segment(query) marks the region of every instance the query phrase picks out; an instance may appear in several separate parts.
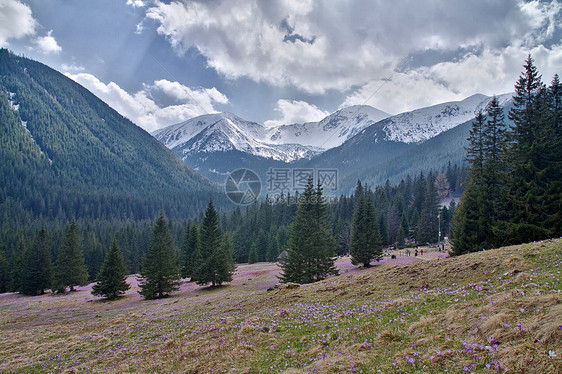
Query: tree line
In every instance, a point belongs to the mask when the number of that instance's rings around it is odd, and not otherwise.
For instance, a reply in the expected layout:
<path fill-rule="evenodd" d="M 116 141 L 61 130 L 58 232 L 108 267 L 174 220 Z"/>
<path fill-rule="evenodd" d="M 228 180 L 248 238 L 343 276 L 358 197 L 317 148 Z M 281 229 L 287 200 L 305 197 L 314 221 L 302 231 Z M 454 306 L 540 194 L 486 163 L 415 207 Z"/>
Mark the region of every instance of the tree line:
<path fill-rule="evenodd" d="M 460 254 L 512 244 L 517 244 L 542 239 L 562 236 L 562 92 L 559 76 L 555 74 L 549 86 L 544 84 L 530 54 L 523 65 L 524 70 L 515 84 L 514 104 L 506 116 L 512 124 L 507 124 L 505 113 L 495 97 L 486 108 L 476 114 L 470 133 L 467 154 L 469 173 L 465 191 L 453 221 L 453 253 Z"/>
<path fill-rule="evenodd" d="M 36 294 L 50 288 L 55 290 L 97 280 L 107 257 L 115 246 L 119 247 L 127 274 L 141 273 L 147 269 L 144 260 L 151 250 L 154 237 L 154 221 L 146 220 L 106 221 L 74 220 L 68 224 L 52 223 L 35 233 L 31 231 L 5 232 L 4 238 L 8 238 L 12 243 L 0 241 L 0 292 L 17 291 L 27 294 Z M 369 266 L 366 256 L 374 260 L 380 257 L 382 246 L 432 242 L 437 241 L 439 215 L 442 237 L 446 236 L 454 207 L 438 207 L 439 200 L 450 191 L 458 191 L 463 174 L 462 167 L 448 165 L 440 172 L 421 173 L 414 178 L 408 177 L 396 186 L 384 185 L 372 189 L 359 181 L 353 194 L 332 199 L 325 206 L 326 224 L 334 241 L 333 255 L 352 254 L 357 263 Z M 191 279 L 197 283 L 218 285 L 229 280 L 227 275 L 232 264 L 220 269 L 220 257 L 233 258 L 234 263 L 277 262 L 280 254 L 288 249 L 295 226 L 299 206 L 288 202 L 299 201 L 303 193 L 281 195 L 273 202 L 268 199 L 250 206 L 220 213 L 214 208 L 191 220 L 170 220 L 165 222 L 172 244 L 169 257 L 176 264 L 180 277 Z M 67 248 L 81 249 L 68 257 L 81 263 L 75 276 L 78 281 L 61 282 L 56 275 Z M 202 249 L 213 248 L 214 257 Z M 212 235 L 209 231 L 209 219 L 214 227 Z M 39 271 L 45 271 L 45 276 L 36 276 Z M 357 251 L 367 251 L 360 256 Z"/>
<path fill-rule="evenodd" d="M 147 299 L 164 297 L 178 288 L 182 276 L 201 285 L 218 286 L 231 280 L 235 269 L 233 250 L 234 246 L 230 234 L 222 232 L 218 213 L 210 200 L 200 225 L 191 221 L 186 229 L 185 239 L 180 252 L 176 248 L 169 223 L 162 212 L 152 227 L 152 235 L 142 261 L 142 268 L 139 278 L 140 293 Z M 48 290 L 58 293 L 71 292 L 78 286 L 86 285 L 89 281 L 88 272 L 78 223 L 73 219 L 66 227 L 64 239 L 55 260 L 51 259 L 50 240 L 48 231 L 43 227 L 31 244 L 27 246 L 22 238 L 19 242 L 9 265 L 4 255 L 0 252 L 0 293 L 10 291 L 30 295 L 42 295 Z M 96 282 L 91 293 L 108 298 L 115 298 L 130 288 L 125 280 L 130 271 L 127 267 L 116 235 L 109 249 L 105 255 L 95 278 Z"/>

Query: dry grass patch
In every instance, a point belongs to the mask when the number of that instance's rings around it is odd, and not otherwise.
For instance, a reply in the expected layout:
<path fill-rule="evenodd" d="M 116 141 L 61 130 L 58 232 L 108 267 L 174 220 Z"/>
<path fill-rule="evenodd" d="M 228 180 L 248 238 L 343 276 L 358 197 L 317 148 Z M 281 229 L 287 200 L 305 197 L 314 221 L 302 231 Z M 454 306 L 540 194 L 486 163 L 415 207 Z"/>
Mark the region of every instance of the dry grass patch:
<path fill-rule="evenodd" d="M 562 251 L 561 241 L 547 241 L 445 259 L 424 249 L 424 258 L 385 261 L 369 269 L 354 269 L 345 258 L 337 263 L 346 273 L 312 285 L 275 287 L 280 268 L 273 264 L 240 265 L 232 283 L 216 289 L 202 289 L 191 283 L 182 284 L 180 291 L 167 299 L 148 301 L 141 300 L 136 283 L 119 301 L 103 302 L 91 296 L 89 286 L 67 295 L 28 297 L 11 294 L 0 295 L 0 372 L 178 372 L 199 373 L 233 371 L 240 373 L 300 372 L 338 373 L 355 371 L 369 373 L 380 370 L 385 373 L 420 372 L 495 372 L 546 373 L 562 367 L 562 307 L 560 302 Z"/>

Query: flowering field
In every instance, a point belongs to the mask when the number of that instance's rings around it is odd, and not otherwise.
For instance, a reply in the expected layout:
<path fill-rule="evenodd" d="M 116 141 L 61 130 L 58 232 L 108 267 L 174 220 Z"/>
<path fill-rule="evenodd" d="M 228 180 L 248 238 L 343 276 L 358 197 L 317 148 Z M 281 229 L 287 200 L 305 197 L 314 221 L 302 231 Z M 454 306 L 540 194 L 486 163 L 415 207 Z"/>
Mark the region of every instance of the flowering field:
<path fill-rule="evenodd" d="M 346 258 L 337 260 L 341 275 L 316 284 L 275 286 L 279 270 L 275 264 L 240 265 L 233 282 L 221 288 L 209 289 L 186 283 L 170 298 L 145 302 L 138 294 L 134 276 L 129 278 L 132 288 L 119 301 L 107 302 L 90 295 L 91 286 L 80 288 L 70 295 L 26 297 L 15 294 L 0 294 L 0 372 L 181 372 L 194 373 L 227 372 L 245 373 L 360 372 L 368 373 L 463 372 L 486 373 L 557 373 L 562 369 L 562 305 L 561 300 L 562 240 L 553 240 L 445 259 L 440 252 L 426 252 L 423 257 L 398 257 L 395 261 L 388 258 L 370 269 L 355 269 Z"/>

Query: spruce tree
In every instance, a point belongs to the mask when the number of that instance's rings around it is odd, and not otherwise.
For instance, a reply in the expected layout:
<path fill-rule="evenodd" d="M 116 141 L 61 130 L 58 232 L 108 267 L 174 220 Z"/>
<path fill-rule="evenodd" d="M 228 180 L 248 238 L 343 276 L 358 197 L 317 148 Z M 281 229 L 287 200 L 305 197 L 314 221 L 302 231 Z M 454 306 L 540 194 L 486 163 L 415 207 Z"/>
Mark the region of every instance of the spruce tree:
<path fill-rule="evenodd" d="M 494 96 L 487 106 L 486 109 L 487 120 L 484 127 L 484 138 L 483 145 L 484 155 L 482 175 L 482 203 L 480 211 L 480 226 L 485 239 L 481 246 L 487 249 L 499 246 L 505 242 L 505 234 L 501 222 L 501 218 L 504 214 L 506 205 L 507 185 L 506 177 L 507 167 L 505 160 L 504 153 L 507 142 L 503 109 L 500 105 L 498 99 Z"/>
<path fill-rule="evenodd" d="M 548 104 L 549 126 L 550 130 L 546 131 L 550 134 L 550 144 L 549 155 L 552 165 L 548 172 L 549 183 L 546 196 L 547 197 L 546 208 L 549 212 L 548 218 L 546 224 L 550 228 L 552 237 L 558 237 L 562 236 L 562 142 L 562 86 L 558 74 L 555 74 L 548 89 Z"/>
<path fill-rule="evenodd" d="M 335 243 L 329 221 L 327 205 L 322 196 L 322 188 L 319 184 L 315 189 L 310 177 L 303 193 L 299 197 L 296 216 L 293 222 L 287 252 L 287 257 L 281 262 L 282 274 L 279 279 L 283 282 L 309 283 L 321 280 L 332 274 L 337 274 L 333 258 L 335 247 Z"/>
<path fill-rule="evenodd" d="M 84 254 L 81 248 L 81 242 L 79 232 L 79 228 L 77 222 L 73 219 L 66 229 L 64 241 L 59 251 L 56 263 L 55 276 L 55 282 L 57 291 L 63 293 L 67 286 L 72 293 L 76 285 L 86 285 L 88 278 L 87 268 L 85 264 Z"/>
<path fill-rule="evenodd" d="M 10 281 L 8 289 L 12 292 L 21 292 L 23 283 L 24 282 L 26 269 L 25 268 L 25 261 L 26 247 L 25 242 L 23 237 L 20 237 L 17 243 L 12 252 L 10 264 Z"/>
<path fill-rule="evenodd" d="M 454 255 L 460 255 L 465 253 L 477 251 L 482 249 L 482 244 L 486 241 L 481 225 L 481 209 L 483 204 L 480 186 L 476 185 L 475 179 L 470 178 L 459 204 L 453 217 L 452 226 L 452 247 Z"/>
<path fill-rule="evenodd" d="M 220 250 L 217 273 L 217 277 L 216 284 L 220 286 L 223 283 L 232 281 L 232 278 L 235 271 L 236 267 L 234 260 L 234 243 L 230 232 L 225 232 L 223 238 Z"/>
<path fill-rule="evenodd" d="M 195 281 L 196 275 L 200 266 L 201 262 L 199 231 L 197 224 L 194 222 L 189 222 L 187 226 L 181 253 L 181 276 L 184 278 L 190 278 L 191 281 Z"/>
<path fill-rule="evenodd" d="M 127 269 L 125 265 L 122 253 L 117 242 L 117 238 L 114 238 L 109 250 L 105 258 L 97 277 L 97 283 L 93 286 L 92 293 L 95 296 L 101 296 L 110 299 L 114 299 L 129 289 L 130 285 L 126 283 L 127 273 Z"/>
<path fill-rule="evenodd" d="M 420 243 L 436 242 L 438 234 L 438 217 L 439 201 L 436 187 L 433 179 L 430 174 L 428 178 L 428 184 L 425 196 L 424 197 L 417 230 L 417 242 Z"/>
<path fill-rule="evenodd" d="M 258 262 L 259 262 L 259 254 L 258 247 L 256 242 L 255 242 L 251 244 L 250 250 L 248 256 L 248 263 L 250 264 L 254 264 Z"/>
<path fill-rule="evenodd" d="M 510 164 L 508 202 L 505 210 L 510 213 L 505 219 L 506 226 L 505 234 L 507 239 L 514 244 L 547 237 L 551 234 L 544 223 L 548 221 L 548 213 L 543 203 L 548 200 L 546 187 L 548 175 L 548 160 L 544 157 L 548 155 L 548 127 L 545 122 L 546 89 L 530 54 L 524 64 L 524 70 L 515 85 L 515 93 L 513 97 L 513 106 L 509 113 L 509 118 L 513 123 L 513 127 L 509 135 L 509 142 L 507 152 L 508 161 Z"/>
<path fill-rule="evenodd" d="M 371 196 L 359 195 L 354 212 L 353 219 L 350 248 L 351 260 L 354 265 L 361 264 L 365 267 L 370 267 L 370 263 L 373 259 L 379 261 L 382 257 L 382 241 L 379 229 L 379 223 L 377 219 L 373 202 Z"/>
<path fill-rule="evenodd" d="M 170 229 L 162 212 L 161 212 L 154 225 L 152 238 L 142 264 L 141 278 L 139 278 L 140 294 L 148 300 L 167 296 L 172 292 L 179 288 L 180 279 L 180 275 L 176 260 L 174 245 Z"/>
<path fill-rule="evenodd" d="M 213 287 L 222 285 L 222 283 L 231 281 L 235 269 L 233 258 L 234 245 L 229 234 L 224 239 L 220 226 L 218 214 L 214 207 L 212 200 L 208 204 L 206 211 L 201 224 L 200 232 L 201 254 L 202 261 L 196 278 L 196 282 L 201 285 L 210 283 Z"/>
<path fill-rule="evenodd" d="M 279 242 L 277 237 L 274 233 L 270 232 L 269 237 L 267 244 L 266 261 L 270 262 L 274 262 L 279 254 Z"/>
<path fill-rule="evenodd" d="M 50 252 L 50 245 L 49 236 L 47 231 L 43 226 L 32 246 L 27 249 L 24 258 L 24 267 L 25 271 L 23 275 L 23 280 L 20 292 L 27 295 L 34 295 L 43 294 L 46 289 L 52 288 L 52 266 Z"/>

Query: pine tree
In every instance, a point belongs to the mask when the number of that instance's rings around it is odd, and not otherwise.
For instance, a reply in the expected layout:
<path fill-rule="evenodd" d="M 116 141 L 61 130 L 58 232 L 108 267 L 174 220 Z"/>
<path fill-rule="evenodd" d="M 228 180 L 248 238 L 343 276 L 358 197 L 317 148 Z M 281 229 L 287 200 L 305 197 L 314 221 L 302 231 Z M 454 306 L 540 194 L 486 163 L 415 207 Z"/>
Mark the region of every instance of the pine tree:
<path fill-rule="evenodd" d="M 153 235 L 142 265 L 141 278 L 139 278 L 140 294 L 144 296 L 146 300 L 165 297 L 179 288 L 180 278 L 179 270 L 177 266 L 174 245 L 170 229 L 162 212 L 156 222 L 153 231 Z"/>
<path fill-rule="evenodd" d="M 105 297 L 108 299 L 114 299 L 129 289 L 130 285 L 126 283 L 127 273 L 127 269 L 125 265 L 122 253 L 120 249 L 116 238 L 114 238 L 108 253 L 105 258 L 97 277 L 97 283 L 93 286 L 92 293 L 95 296 L 100 296 Z"/>
<path fill-rule="evenodd" d="M 365 267 L 370 267 L 370 262 L 374 259 L 378 261 L 382 258 L 382 241 L 379 229 L 379 223 L 377 219 L 373 202 L 371 196 L 359 195 L 354 212 L 350 248 L 351 260 L 354 265 L 361 264 Z"/>
<path fill-rule="evenodd" d="M 437 191 L 433 178 L 429 175 L 428 180 L 428 184 L 425 196 L 423 200 L 417 232 L 417 242 L 420 243 L 436 242 L 438 234 L 438 220 L 437 213 L 438 215 L 439 201 Z"/>
<path fill-rule="evenodd" d="M 505 218 L 506 226 L 505 234 L 510 242 L 519 243 L 548 237 L 550 233 L 544 223 L 548 221 L 548 212 L 543 205 L 547 198 L 546 186 L 548 174 L 548 165 L 546 157 L 548 153 L 548 127 L 545 122 L 546 89 L 530 54 L 524 64 L 524 71 L 520 76 L 515 86 L 514 104 L 509 113 L 509 118 L 514 125 L 509 135 L 509 142 L 507 151 L 508 161 L 510 163 L 508 204 L 505 209 L 510 214 Z"/>
<path fill-rule="evenodd" d="M 487 106 L 486 109 L 487 120 L 484 127 L 484 137 L 483 142 L 484 158 L 483 162 L 481 194 L 482 204 L 480 208 L 480 225 L 482 234 L 485 238 L 482 247 L 488 249 L 505 243 L 503 228 L 501 223 L 498 223 L 505 210 L 507 190 L 507 186 L 506 177 L 507 167 L 505 163 L 504 151 L 507 143 L 506 132 L 503 109 L 500 105 L 498 99 L 494 96 Z"/>
<path fill-rule="evenodd" d="M 248 256 L 248 263 L 250 264 L 254 264 L 258 262 L 259 262 L 259 254 L 258 247 L 256 242 L 255 242 L 251 244 L 250 250 Z"/>
<path fill-rule="evenodd" d="M 327 206 L 322 196 L 322 188 L 320 184 L 315 189 L 310 177 L 303 193 L 299 197 L 296 216 L 293 222 L 287 252 L 287 256 L 281 263 L 283 272 L 280 278 L 282 282 L 309 283 L 321 280 L 332 274 L 337 274 L 333 259 L 335 243 L 330 225 Z"/>
<path fill-rule="evenodd" d="M 213 202 L 209 201 L 206 211 L 201 224 L 200 235 L 202 262 L 196 278 L 196 282 L 201 285 L 211 283 L 212 287 L 219 286 L 223 283 L 231 281 L 234 270 L 234 263 L 233 259 L 234 245 L 230 235 L 224 238 L 220 226 L 218 214 L 214 207 Z"/>
<path fill-rule="evenodd" d="M 59 251 L 56 263 L 55 276 L 55 282 L 57 291 L 63 293 L 68 286 L 71 292 L 74 291 L 74 287 L 78 285 L 86 285 L 88 278 L 87 268 L 85 264 L 84 254 L 81 248 L 81 242 L 79 234 L 79 230 L 77 222 L 73 219 L 71 223 L 67 226 L 64 241 Z"/>
<path fill-rule="evenodd" d="M 266 261 L 270 262 L 274 262 L 279 254 L 279 242 L 277 237 L 274 233 L 270 232 L 269 237 L 267 244 Z"/>
<path fill-rule="evenodd" d="M 52 266 L 50 252 L 50 245 L 48 231 L 44 228 L 42 228 L 32 246 L 26 250 L 24 257 L 24 266 L 25 270 L 21 287 L 21 293 L 28 295 L 34 295 L 43 294 L 45 290 L 51 288 L 52 284 Z"/>
<path fill-rule="evenodd" d="M 234 243 L 230 232 L 226 232 L 223 236 L 220 251 L 218 258 L 219 265 L 217 271 L 217 278 L 215 283 L 220 286 L 223 283 L 227 282 L 231 282 L 235 271 L 236 267 L 234 260 Z"/>
<path fill-rule="evenodd" d="M 17 243 L 12 252 L 10 264 L 10 281 L 8 289 L 12 292 L 21 292 L 23 283 L 25 278 L 25 259 L 26 247 L 25 242 L 23 237 L 20 237 Z"/>
<path fill-rule="evenodd" d="M 452 247 L 454 255 L 459 255 L 470 252 L 481 250 L 482 246 L 486 239 L 481 226 L 481 209 L 483 203 L 480 186 L 476 185 L 474 180 L 470 179 L 467 185 L 456 212 L 453 216 L 452 227 Z"/>
<path fill-rule="evenodd" d="M 471 128 L 468 139 L 469 145 L 466 149 L 467 155 L 466 160 L 470 165 L 471 175 L 475 183 L 479 184 L 480 186 L 483 173 L 484 166 L 484 130 L 486 118 L 483 111 L 479 110 L 476 115 Z"/>
<path fill-rule="evenodd" d="M 191 281 L 195 281 L 196 275 L 200 266 L 201 262 L 199 231 L 197 224 L 194 222 L 189 222 L 187 226 L 181 253 L 181 276 L 184 278 L 191 278 Z"/>
<path fill-rule="evenodd" d="M 558 74 L 555 74 L 548 89 L 549 93 L 548 100 L 549 130 L 546 131 L 550 134 L 549 145 L 549 158 L 552 165 L 548 172 L 549 183 L 546 193 L 547 200 L 545 202 L 546 208 L 549 212 L 546 224 L 550 229 L 552 237 L 558 237 L 562 236 L 562 86 Z"/>

